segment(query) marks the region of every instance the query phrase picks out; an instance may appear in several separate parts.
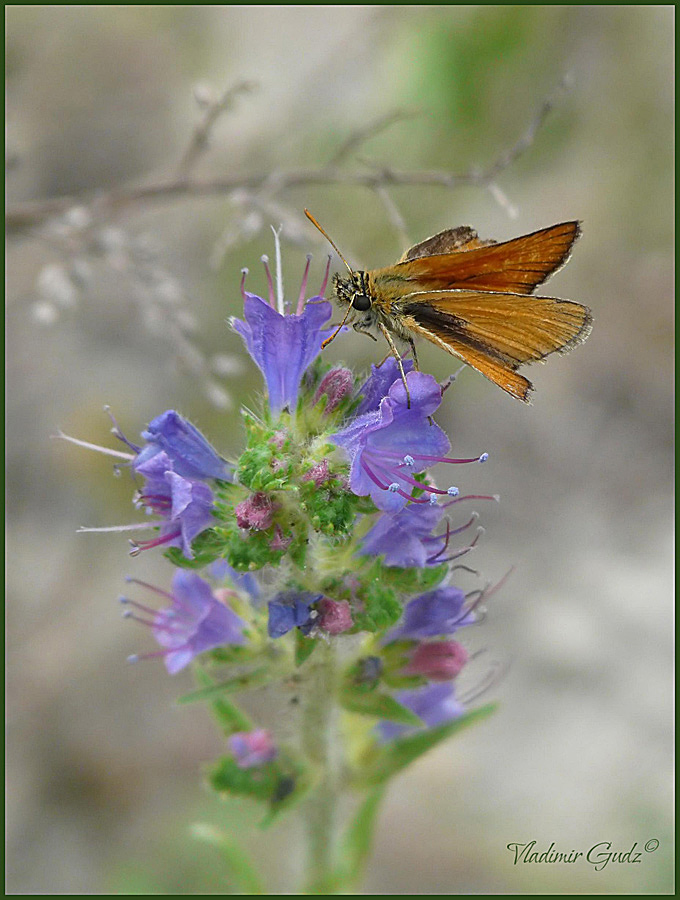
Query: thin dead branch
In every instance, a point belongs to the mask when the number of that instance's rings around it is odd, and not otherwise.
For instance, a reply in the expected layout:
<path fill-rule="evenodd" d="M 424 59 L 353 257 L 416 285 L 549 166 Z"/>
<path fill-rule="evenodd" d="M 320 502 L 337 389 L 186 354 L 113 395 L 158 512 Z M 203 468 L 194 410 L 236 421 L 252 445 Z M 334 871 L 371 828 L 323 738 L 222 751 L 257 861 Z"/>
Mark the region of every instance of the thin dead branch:
<path fill-rule="evenodd" d="M 504 151 L 487 168 L 474 168 L 460 174 L 443 170 L 402 170 L 383 165 L 370 169 L 346 169 L 339 164 L 363 142 L 408 114 L 402 111 L 394 112 L 351 136 L 334 156 L 334 161 L 323 167 L 278 170 L 262 173 L 204 178 L 190 177 L 190 172 L 206 144 L 210 131 L 219 115 L 229 107 L 238 93 L 251 88 L 250 83 L 243 82 L 227 91 L 221 99 L 209 105 L 204 118 L 195 131 L 180 164 L 179 174 L 172 178 L 115 189 L 109 192 L 101 191 L 10 204 L 6 211 L 6 228 L 10 233 L 34 228 L 76 206 L 87 206 L 95 217 L 106 217 L 139 205 L 176 201 L 191 197 L 226 197 L 236 191 L 263 192 L 270 196 L 296 188 L 317 185 L 360 187 L 381 192 L 384 203 L 385 188 L 405 186 L 435 186 L 451 189 L 467 186 L 489 187 L 498 198 L 498 189 L 493 187 L 499 175 L 530 147 L 546 117 L 556 104 L 553 98 L 547 99 L 515 144 Z M 394 208 L 390 215 L 394 220 Z M 511 208 L 509 201 L 504 206 Z"/>

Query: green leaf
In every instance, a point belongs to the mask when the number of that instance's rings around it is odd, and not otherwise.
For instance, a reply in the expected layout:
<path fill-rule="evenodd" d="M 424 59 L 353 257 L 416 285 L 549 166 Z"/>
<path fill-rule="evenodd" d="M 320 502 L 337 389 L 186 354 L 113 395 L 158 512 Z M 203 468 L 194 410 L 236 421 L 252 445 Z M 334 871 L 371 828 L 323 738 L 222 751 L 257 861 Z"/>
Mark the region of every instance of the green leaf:
<path fill-rule="evenodd" d="M 295 663 L 298 668 L 300 666 L 306 661 L 317 646 L 318 641 L 304 636 L 300 630 L 296 628 L 295 645 Z"/>
<path fill-rule="evenodd" d="M 372 851 L 374 829 L 380 804 L 386 789 L 383 784 L 372 789 L 360 806 L 343 837 L 340 849 L 340 862 L 328 876 L 310 886 L 310 893 L 326 895 L 340 893 L 346 893 L 358 883 Z"/>
<path fill-rule="evenodd" d="M 382 785 L 436 745 L 472 724 L 489 716 L 497 708 L 497 704 L 488 704 L 465 714 L 454 721 L 394 740 L 380 749 L 372 751 L 366 765 L 357 777 L 360 782 L 369 785 Z"/>
<path fill-rule="evenodd" d="M 220 693 L 231 693 L 260 687 L 269 682 L 274 676 L 269 667 L 261 667 L 250 672 L 200 689 L 178 698 L 177 703 L 186 704 L 213 698 Z"/>
<path fill-rule="evenodd" d="M 221 758 L 208 769 L 208 780 L 215 792 L 248 796 L 259 801 L 267 801 L 274 797 L 281 774 L 279 766 L 275 761 L 251 768 L 242 768 L 238 766 L 234 757 L 225 757 Z"/>
<path fill-rule="evenodd" d="M 251 730 L 253 726 L 248 717 L 232 703 L 223 698 L 212 700 L 210 705 L 213 715 L 226 737 L 236 732 Z M 195 667 L 195 676 L 199 684 L 204 688 L 211 688 L 217 686 L 211 676 L 201 668 Z"/>
<path fill-rule="evenodd" d="M 351 691 L 346 689 L 341 693 L 340 700 L 342 707 L 348 711 L 377 718 L 384 719 L 406 725 L 419 727 L 423 725 L 421 718 L 389 695 L 374 691 L 367 693 Z"/>
<path fill-rule="evenodd" d="M 277 816 L 297 805 L 312 786 L 313 780 L 310 768 L 289 753 L 284 752 L 274 761 L 258 766 L 246 769 L 239 767 L 234 758 L 225 756 L 207 769 L 208 782 L 217 793 L 246 796 L 254 800 L 269 803 L 269 810 L 259 827 L 267 828 Z"/>
<path fill-rule="evenodd" d="M 341 867 L 344 872 L 342 879 L 343 886 L 354 886 L 361 877 L 364 867 L 370 856 L 372 848 L 374 829 L 380 804 L 385 792 L 385 787 L 381 785 L 372 790 L 361 805 L 356 815 L 348 827 L 343 840 L 341 853 L 343 857 Z"/>
<path fill-rule="evenodd" d="M 310 769 L 299 766 L 294 774 L 281 774 L 276 789 L 270 800 L 270 810 L 260 823 L 260 828 L 265 829 L 269 827 L 276 818 L 296 807 L 307 794 L 313 785 L 314 780 Z"/>
<path fill-rule="evenodd" d="M 227 864 L 237 885 L 243 894 L 265 894 L 264 886 L 254 866 L 247 856 L 244 850 L 229 836 L 218 828 L 206 823 L 194 823 L 191 827 L 192 834 L 196 839 L 212 845 L 219 851 Z"/>

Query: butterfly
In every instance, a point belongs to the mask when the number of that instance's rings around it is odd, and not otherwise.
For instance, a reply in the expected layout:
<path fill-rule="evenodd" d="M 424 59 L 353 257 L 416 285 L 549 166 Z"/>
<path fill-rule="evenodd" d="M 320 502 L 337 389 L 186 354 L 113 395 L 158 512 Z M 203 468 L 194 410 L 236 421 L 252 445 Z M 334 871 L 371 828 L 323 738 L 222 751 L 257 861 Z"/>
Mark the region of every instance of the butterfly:
<path fill-rule="evenodd" d="M 577 221 L 564 222 L 503 242 L 480 239 L 476 231 L 468 226 L 447 229 L 411 247 L 395 265 L 368 271 L 354 271 L 310 212 L 305 210 L 307 217 L 323 233 L 347 267 L 350 277 L 334 276 L 333 283 L 338 303 L 349 305 L 342 324 L 323 344 L 327 345 L 352 315 L 354 329 L 376 339 L 369 329 L 376 328 L 384 334 L 407 387 L 402 360 L 394 338 L 409 344 L 416 368 L 419 367 L 414 338 L 423 337 L 471 366 L 513 397 L 529 403 L 532 383 L 516 371 L 520 366 L 544 359 L 553 352 L 565 353 L 586 340 L 593 326 L 591 309 L 574 301 L 534 295 L 536 289 L 567 262 L 581 228 Z"/>

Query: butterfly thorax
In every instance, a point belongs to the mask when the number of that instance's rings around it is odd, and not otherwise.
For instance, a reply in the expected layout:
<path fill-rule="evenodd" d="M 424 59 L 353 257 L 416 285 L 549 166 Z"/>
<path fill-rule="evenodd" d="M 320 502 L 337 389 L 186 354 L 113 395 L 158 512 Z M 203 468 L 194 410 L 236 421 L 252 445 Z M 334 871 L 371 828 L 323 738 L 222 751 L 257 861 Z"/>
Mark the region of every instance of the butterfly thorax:
<path fill-rule="evenodd" d="M 409 340 L 409 332 L 393 314 L 396 297 L 389 289 L 385 290 L 375 280 L 376 272 L 353 271 L 347 279 L 337 274 L 332 278 L 337 299 L 342 304 L 349 304 L 358 315 L 358 319 L 355 319 L 354 328 L 360 331 L 367 331 L 380 324 L 389 331 L 404 340 Z"/>

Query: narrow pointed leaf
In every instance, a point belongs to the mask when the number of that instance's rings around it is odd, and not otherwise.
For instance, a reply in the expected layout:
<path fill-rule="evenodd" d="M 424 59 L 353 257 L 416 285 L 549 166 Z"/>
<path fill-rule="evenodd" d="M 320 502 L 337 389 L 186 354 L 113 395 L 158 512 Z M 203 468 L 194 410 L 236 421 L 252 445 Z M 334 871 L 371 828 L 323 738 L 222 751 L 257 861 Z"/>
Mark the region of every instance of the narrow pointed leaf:
<path fill-rule="evenodd" d="M 213 715 L 225 735 L 228 736 L 236 732 L 251 730 L 253 726 L 249 718 L 234 704 L 222 697 L 212 700 L 210 704 Z M 211 676 L 199 667 L 195 667 L 195 678 L 202 688 L 214 687 L 215 683 Z"/>
<path fill-rule="evenodd" d="M 191 830 L 195 838 L 211 845 L 219 851 L 229 868 L 238 888 L 242 894 L 259 895 L 265 893 L 263 884 L 253 864 L 248 858 L 244 850 L 229 836 L 224 832 L 206 823 L 193 823 Z"/>
<path fill-rule="evenodd" d="M 318 641 L 306 637 L 296 628 L 295 645 L 295 663 L 297 667 L 301 666 L 308 658 L 317 646 Z"/>
<path fill-rule="evenodd" d="M 341 696 L 340 701 L 344 709 L 356 713 L 411 726 L 422 726 L 423 722 L 415 713 L 401 704 L 391 696 L 374 691 L 367 693 L 344 691 Z"/>
<path fill-rule="evenodd" d="M 213 684 L 180 697 L 177 702 L 181 704 L 186 704 L 206 700 L 212 700 L 218 695 L 224 693 L 233 693 L 244 690 L 248 690 L 265 685 L 273 676 L 268 668 L 261 667 L 243 675 L 237 676 L 226 681 Z"/>
<path fill-rule="evenodd" d="M 397 774 L 433 747 L 472 724 L 485 718 L 495 711 L 497 704 L 490 704 L 471 711 L 452 722 L 399 738 L 373 752 L 359 778 L 359 782 L 370 785 L 381 785 Z"/>
<path fill-rule="evenodd" d="M 343 880 L 343 887 L 354 887 L 361 877 L 364 867 L 370 856 L 372 849 L 374 831 L 380 804 L 385 792 L 384 784 L 372 790 L 363 802 L 349 826 L 344 837 L 342 849 L 344 875 Z"/>

